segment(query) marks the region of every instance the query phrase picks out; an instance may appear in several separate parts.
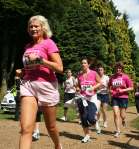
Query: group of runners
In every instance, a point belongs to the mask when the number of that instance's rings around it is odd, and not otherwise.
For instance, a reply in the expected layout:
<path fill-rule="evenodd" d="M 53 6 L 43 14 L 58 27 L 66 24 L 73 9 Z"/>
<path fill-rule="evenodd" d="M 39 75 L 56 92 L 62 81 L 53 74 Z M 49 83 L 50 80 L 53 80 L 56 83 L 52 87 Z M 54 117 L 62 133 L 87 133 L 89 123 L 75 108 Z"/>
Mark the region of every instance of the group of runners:
<path fill-rule="evenodd" d="M 19 149 L 31 149 L 32 142 L 32 138 L 38 135 L 39 137 L 39 126 L 36 122 L 36 116 L 39 109 L 43 113 L 44 117 L 45 124 L 49 134 L 54 144 L 54 149 L 62 149 L 62 145 L 59 136 L 59 132 L 56 126 L 56 112 L 57 106 L 60 101 L 60 97 L 59 93 L 58 82 L 55 73 L 63 73 L 63 65 L 58 48 L 54 41 L 51 39 L 52 33 L 48 21 L 45 17 L 40 15 L 36 15 L 31 17 L 28 22 L 27 30 L 31 39 L 29 43 L 25 47 L 24 53 L 22 59 L 24 67 L 16 70 L 16 77 L 22 79 L 19 92 L 20 94 L 20 121 L 21 133 L 19 141 Z M 84 136 L 81 141 L 84 143 L 90 141 L 90 131 L 89 126 L 95 125 L 98 133 L 102 132 L 101 131 L 99 126 L 100 114 L 100 110 L 102 107 L 103 126 L 108 127 L 107 107 L 111 96 L 111 103 L 113 110 L 114 115 L 115 131 L 116 129 L 114 136 L 117 137 L 120 135 L 120 120 L 125 127 L 126 123 L 126 111 L 128 104 L 128 92 L 133 90 L 133 83 L 126 73 L 123 72 L 124 68 L 123 64 L 120 62 L 116 63 L 115 68 L 115 73 L 109 77 L 104 74 L 104 67 L 100 66 L 95 70 L 90 69 L 91 59 L 85 57 L 81 61 L 81 71 L 77 74 L 76 80 L 72 75 L 71 69 L 67 71 L 67 77 L 64 83 L 64 105 L 69 101 L 76 98 L 76 109 L 79 113 L 79 117 L 84 132 Z M 64 106 L 64 115 L 61 119 L 67 122 L 68 118 L 67 115 L 68 107 Z M 137 91 L 136 96 L 138 98 L 139 93 Z M 36 134 L 32 133 L 36 131 Z"/>
<path fill-rule="evenodd" d="M 128 92 L 133 90 L 133 83 L 127 74 L 124 73 L 124 67 L 122 63 L 123 62 L 117 62 L 115 66 L 115 73 L 111 76 L 106 75 L 105 72 L 103 65 L 98 65 L 98 66 L 95 70 L 95 71 L 90 69 L 90 67 L 91 61 L 87 58 L 83 58 L 81 62 L 82 69 L 81 71 L 77 76 L 77 78 L 73 77 L 71 70 L 69 68 L 66 72 L 67 77 L 64 83 L 64 116 L 60 118 L 62 119 L 60 120 L 66 121 L 68 120 L 67 113 L 69 106 L 70 108 L 70 103 L 73 104 L 73 100 L 75 100 L 77 108 L 78 108 L 79 116 L 84 133 L 85 136 L 82 140 L 83 143 L 90 141 L 89 128 L 90 126 L 95 125 L 97 133 L 101 133 L 100 120 L 100 115 L 102 112 L 103 126 L 104 128 L 108 127 L 108 122 L 107 109 L 109 104 L 112 106 L 114 119 L 115 129 L 114 137 L 119 137 L 120 133 L 120 124 L 122 123 L 123 126 L 126 126 L 126 110 L 128 106 Z M 78 95 L 78 100 L 76 100 Z"/>

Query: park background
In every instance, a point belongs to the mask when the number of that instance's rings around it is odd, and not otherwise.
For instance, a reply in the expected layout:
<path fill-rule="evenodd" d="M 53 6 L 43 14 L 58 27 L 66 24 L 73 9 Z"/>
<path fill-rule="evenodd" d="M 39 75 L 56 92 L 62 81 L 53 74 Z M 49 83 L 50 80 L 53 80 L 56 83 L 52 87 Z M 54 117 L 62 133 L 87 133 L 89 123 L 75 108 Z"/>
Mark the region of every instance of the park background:
<path fill-rule="evenodd" d="M 5 93 L 7 89 L 11 88 L 14 84 L 15 70 L 23 67 L 22 62 L 22 54 L 24 50 L 25 45 L 30 41 L 27 31 L 27 22 L 30 16 L 39 14 L 43 15 L 47 17 L 51 26 L 53 33 L 53 39 L 57 44 L 60 50 L 64 66 L 64 69 L 71 68 L 75 75 L 80 69 L 80 59 L 84 56 L 88 56 L 92 58 L 94 63 L 92 67 L 96 67 L 100 62 L 105 66 L 106 72 L 110 76 L 113 72 L 113 68 L 116 61 L 123 61 L 125 68 L 125 72 L 129 74 L 133 80 L 135 82 L 139 80 L 139 48 L 135 40 L 135 34 L 133 30 L 129 25 L 128 14 L 119 12 L 112 0 L 56 0 L 11 0 L 0 0 L 0 25 L 1 23 L 0 30 L 1 39 L 0 42 L 1 46 L 0 55 L 0 93 L 2 97 Z M 60 84 L 63 81 L 64 77 L 58 74 Z"/>
<path fill-rule="evenodd" d="M 135 82 L 139 81 L 139 48 L 135 40 L 135 34 L 133 30 L 129 25 L 128 14 L 122 13 L 117 9 L 112 0 L 56 0 L 11 0 L 0 0 L 0 25 L 1 23 L 0 30 L 1 39 L 0 42 L 1 46 L 0 55 L 0 100 L 2 99 L 8 89 L 12 88 L 15 84 L 15 70 L 23 67 L 22 60 L 22 54 L 23 54 L 25 45 L 30 41 L 27 31 L 27 22 L 29 18 L 33 15 L 41 14 L 48 18 L 53 34 L 52 38 L 58 45 L 63 62 L 65 71 L 68 68 L 72 69 L 74 76 L 80 69 L 80 59 L 85 56 L 90 56 L 93 60 L 92 68 L 96 68 L 98 64 L 102 64 L 105 66 L 106 72 L 109 75 L 113 74 L 113 69 L 116 61 L 122 61 L 124 64 L 124 70 L 131 78 Z M 61 85 L 65 78 L 64 75 L 57 74 L 58 80 Z M 134 101 L 134 93 L 132 92 L 130 96 L 131 103 L 135 102 Z"/>
<path fill-rule="evenodd" d="M 85 56 L 88 56 L 92 58 L 94 63 L 92 67 L 95 69 L 96 66 L 101 63 L 105 66 L 106 72 L 109 75 L 113 74 L 113 69 L 116 61 L 122 61 L 124 64 L 125 72 L 130 75 L 135 84 L 135 82 L 139 81 L 139 47 L 135 40 L 135 34 L 133 30 L 129 25 L 128 14 L 122 13 L 117 9 L 112 0 L 0 0 L 0 33 L 1 37 L 0 44 L 1 45 L 0 52 L 0 100 L 2 100 L 7 90 L 12 88 L 15 84 L 15 70 L 23 67 L 22 60 L 22 54 L 23 54 L 25 45 L 30 41 L 27 31 L 27 20 L 33 15 L 41 14 L 48 18 L 53 34 L 52 38 L 58 45 L 63 62 L 65 71 L 68 68 L 72 69 L 74 76 L 80 69 L 80 59 Z M 123 148 L 135 148 L 137 145 L 138 132 L 136 129 L 139 129 L 139 117 L 137 117 L 135 107 L 129 107 L 128 118 L 130 115 L 129 124 L 130 129 L 124 129 L 125 132 L 119 140 L 112 140 L 109 144 L 108 141 L 112 139 L 111 132 L 113 128 L 109 130 L 104 130 L 105 134 L 96 141 L 92 141 L 94 147 L 99 145 L 103 146 L 107 146 L 111 143 L 115 147 L 117 146 Z M 20 130 L 18 122 L 13 121 L 14 119 L 14 114 L 4 113 L 0 110 L 0 130 L 1 134 L 0 141 L 1 148 L 9 149 L 9 147 L 15 149 L 15 144 L 17 145 Z M 76 117 L 74 109 L 70 109 L 69 116 L 70 123 L 64 123 L 58 122 L 61 132 L 61 137 L 63 140 L 63 144 L 67 149 L 71 147 L 76 149 L 80 148 L 84 148 L 87 146 L 82 146 L 78 135 L 83 135 L 78 124 L 71 123 Z M 58 108 L 58 118 L 62 116 L 63 112 L 63 105 L 62 100 L 63 96 L 63 92 L 61 85 L 65 78 L 64 75 L 57 74 L 60 85 L 61 101 Z M 37 142 L 33 146 L 37 148 L 43 148 L 42 144 L 46 149 L 45 142 L 51 143 L 48 136 L 42 134 L 39 147 Z M 134 106 L 134 92 L 130 92 L 129 106 Z M 111 124 L 112 119 L 110 119 L 110 125 Z M 41 127 L 45 127 L 43 123 Z M 133 126 L 135 130 L 132 130 Z M 69 132 L 66 132 L 67 128 Z M 75 131 L 77 135 L 74 135 Z M 68 145 L 65 144 L 67 141 Z M 111 116 L 111 111 L 109 111 Z M 99 137 L 95 135 L 96 138 Z M 47 141 L 45 140 L 47 136 Z"/>

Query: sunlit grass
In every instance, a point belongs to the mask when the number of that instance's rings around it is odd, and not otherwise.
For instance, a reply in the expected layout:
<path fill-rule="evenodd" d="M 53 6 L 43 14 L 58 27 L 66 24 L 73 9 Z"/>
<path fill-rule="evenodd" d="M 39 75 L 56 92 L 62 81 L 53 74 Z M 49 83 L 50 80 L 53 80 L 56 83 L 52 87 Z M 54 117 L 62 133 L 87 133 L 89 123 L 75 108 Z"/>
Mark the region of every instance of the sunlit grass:
<path fill-rule="evenodd" d="M 0 112 L 0 120 L 13 120 L 14 118 L 14 113 L 4 113 L 1 109 Z"/>
<path fill-rule="evenodd" d="M 131 126 L 139 130 L 139 116 L 131 122 Z"/>

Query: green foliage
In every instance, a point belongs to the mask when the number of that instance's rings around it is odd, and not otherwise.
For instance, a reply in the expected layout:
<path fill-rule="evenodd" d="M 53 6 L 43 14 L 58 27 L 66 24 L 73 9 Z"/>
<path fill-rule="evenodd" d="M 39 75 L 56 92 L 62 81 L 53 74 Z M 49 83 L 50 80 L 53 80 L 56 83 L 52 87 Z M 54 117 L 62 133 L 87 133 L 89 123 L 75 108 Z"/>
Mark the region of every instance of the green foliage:
<path fill-rule="evenodd" d="M 70 121 L 76 119 L 77 117 L 75 109 L 69 108 L 67 115 L 69 121 L 70 119 Z M 58 106 L 57 115 L 57 119 L 59 119 L 63 116 L 64 110 L 63 106 Z"/>
<path fill-rule="evenodd" d="M 7 80 L 8 87 L 11 87 L 14 83 L 15 68 L 22 68 L 22 58 L 23 48 L 29 40 L 28 36 L 26 31 L 28 18 L 33 15 L 37 14 L 41 14 L 47 17 L 54 33 L 54 38 L 58 45 L 60 49 L 65 69 L 70 68 L 75 72 L 80 71 L 80 61 L 81 57 L 85 56 L 89 56 L 95 59 L 95 65 L 101 63 L 105 65 L 107 74 L 111 75 L 113 72 L 113 67 L 116 61 L 123 61 L 125 68 L 125 72 L 131 75 L 134 80 L 139 80 L 139 48 L 135 40 L 135 35 L 132 29 L 133 28 L 129 28 L 128 18 L 128 14 L 122 14 L 117 10 L 112 1 L 106 0 L 69 0 L 25 0 L 0 0 L 0 20 L 1 26 L 0 30 L 1 38 L 0 43 L 1 45 L 0 62 L 0 82 L 2 87 L 2 81 L 4 78 L 6 82 Z M 64 78 L 61 76 L 58 77 L 62 80 Z"/>
<path fill-rule="evenodd" d="M 97 57 L 106 60 L 108 53 L 109 52 L 105 51 L 106 47 L 102 45 L 106 45 L 105 39 L 103 37 L 101 33 L 101 28 L 98 24 L 97 19 L 96 17 L 87 4 L 88 3 L 84 3 L 84 4 L 76 6 L 72 6 L 67 12 L 65 17 L 61 23 L 58 32 L 57 36 L 58 40 L 58 43 L 61 50 L 63 61 L 64 59 L 64 66 L 68 68 L 73 68 L 73 70 L 79 70 L 79 64 L 80 58 L 84 56 Z"/>
<path fill-rule="evenodd" d="M 0 2 L 2 3 L 2 5 L 4 9 L 4 10 L 18 13 L 22 15 L 24 14 L 28 14 L 31 10 L 31 9 L 26 3 L 24 0 L 4 0 Z M 11 15 L 10 13 L 9 15 Z"/>
<path fill-rule="evenodd" d="M 92 0 L 89 2 L 92 10 L 97 16 L 100 24 L 102 28 L 103 35 L 106 41 L 106 44 L 103 45 L 107 45 L 107 50 L 109 54 L 107 57 L 107 61 L 106 64 L 108 65 L 107 70 L 109 71 L 109 75 L 110 74 L 112 70 L 110 67 L 113 67 L 116 62 L 119 61 L 123 61 L 123 64 L 124 62 L 126 69 L 125 67 L 126 73 L 133 75 L 132 76 L 132 78 L 135 78 L 135 70 L 133 66 L 134 60 L 133 58 L 132 60 L 132 48 L 134 44 L 134 48 L 137 49 L 137 47 L 135 47 L 135 42 L 133 38 L 134 33 L 130 31 L 129 32 L 128 26 L 129 28 L 128 18 L 127 14 L 123 14 L 123 16 L 118 10 L 117 11 L 115 6 L 114 6 L 112 1 L 106 0 L 105 1 L 101 0 L 97 1 L 98 0 Z M 133 35 L 130 38 L 129 34 Z"/>

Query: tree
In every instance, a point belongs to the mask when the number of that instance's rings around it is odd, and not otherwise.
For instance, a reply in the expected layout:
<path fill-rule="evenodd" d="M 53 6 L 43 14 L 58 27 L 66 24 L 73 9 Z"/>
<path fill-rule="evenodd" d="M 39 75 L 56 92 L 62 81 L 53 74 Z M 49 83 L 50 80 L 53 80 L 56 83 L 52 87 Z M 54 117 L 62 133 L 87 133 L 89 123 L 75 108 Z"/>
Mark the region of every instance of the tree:
<path fill-rule="evenodd" d="M 105 40 L 102 35 L 101 32 L 101 28 L 98 24 L 97 19 L 95 15 L 91 10 L 89 6 L 86 2 L 83 3 L 78 5 L 73 5 L 69 8 L 64 17 L 61 23 L 57 29 L 58 31 L 57 38 L 58 40 L 58 44 L 61 50 L 63 60 L 65 68 L 71 68 L 76 71 L 80 70 L 79 69 L 79 62 L 81 57 L 86 56 L 95 57 L 105 60 L 108 54 L 108 52 L 106 52 L 102 54 L 102 51 L 105 51 L 106 46 Z"/>
<path fill-rule="evenodd" d="M 107 46 L 109 53 L 108 57 L 106 58 L 110 61 L 107 61 L 108 70 L 112 71 L 108 73 L 112 73 L 113 70 L 111 69 L 114 65 L 116 61 L 123 61 L 123 62 L 125 65 L 125 72 L 131 74 L 134 78 L 135 74 L 133 65 L 132 54 L 132 44 L 130 43 L 129 32 L 129 27 L 128 18 L 127 14 L 122 14 L 117 10 L 116 9 L 112 1 L 106 0 L 98 0 L 100 1 L 95 0 L 91 0 L 89 3 L 92 10 L 97 15 L 99 22 L 99 23 L 102 28 L 103 35 L 107 42 Z"/>

